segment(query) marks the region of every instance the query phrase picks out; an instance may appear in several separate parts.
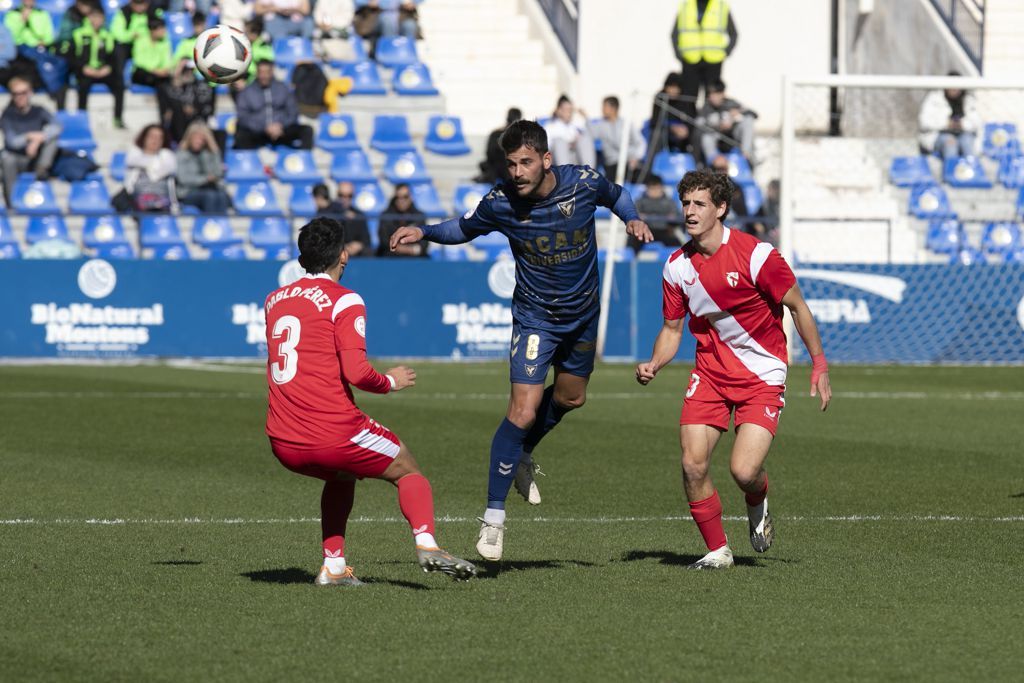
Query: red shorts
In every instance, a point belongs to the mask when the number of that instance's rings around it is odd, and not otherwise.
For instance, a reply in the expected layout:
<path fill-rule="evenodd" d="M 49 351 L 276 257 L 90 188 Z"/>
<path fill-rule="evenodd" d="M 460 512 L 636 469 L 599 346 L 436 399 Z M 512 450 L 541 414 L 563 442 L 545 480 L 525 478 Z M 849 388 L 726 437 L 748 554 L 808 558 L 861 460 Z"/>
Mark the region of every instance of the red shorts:
<path fill-rule="evenodd" d="M 695 371 L 691 375 L 688 389 L 683 403 L 680 420 L 680 425 L 708 425 L 724 431 L 728 429 L 730 417 L 734 410 L 734 424 L 736 428 L 745 423 L 757 424 L 765 428 L 774 436 L 785 404 L 785 386 L 764 385 L 751 389 L 721 389 Z"/>
<path fill-rule="evenodd" d="M 362 477 L 377 478 L 384 472 L 400 451 L 400 442 L 397 435 L 368 417 L 363 429 L 341 444 L 327 447 L 302 447 L 270 438 L 273 453 L 285 467 L 297 473 L 329 481 L 336 479 L 340 472 Z"/>

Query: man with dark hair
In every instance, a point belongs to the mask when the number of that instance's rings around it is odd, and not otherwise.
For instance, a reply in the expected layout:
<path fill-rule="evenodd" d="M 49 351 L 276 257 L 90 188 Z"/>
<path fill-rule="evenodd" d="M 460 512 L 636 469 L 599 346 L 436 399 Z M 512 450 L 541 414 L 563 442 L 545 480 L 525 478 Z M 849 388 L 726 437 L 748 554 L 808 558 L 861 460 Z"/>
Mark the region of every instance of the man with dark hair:
<path fill-rule="evenodd" d="M 419 565 L 427 572 L 443 572 L 463 581 L 475 575 L 475 566 L 440 549 L 434 539 L 434 509 L 431 488 L 406 445 L 393 433 L 361 411 L 355 403 L 351 385 L 368 392 L 382 394 L 414 386 L 416 375 L 412 369 L 400 365 L 380 375 L 366 359 L 366 308 L 360 295 L 338 284 L 348 262 L 343 225 L 335 219 L 317 217 L 299 231 L 299 262 L 308 275 L 269 294 L 265 303 L 268 356 L 267 373 L 269 396 L 266 429 L 274 455 L 291 471 L 326 481 L 321 496 L 323 565 L 315 581 L 316 585 L 362 586 L 345 560 L 344 547 L 347 521 L 352 507 L 356 480 L 368 477 L 386 480 L 398 488 L 399 507 L 413 531 Z"/>
<path fill-rule="evenodd" d="M 389 242 L 393 234 L 403 226 L 415 226 L 426 222 L 427 218 L 415 205 L 410 186 L 405 183 L 399 183 L 395 187 L 393 196 L 384 212 L 380 218 L 378 228 L 378 249 L 377 256 L 384 257 L 427 257 L 427 251 L 426 244 L 401 244 L 393 249 L 389 249 Z"/>
<path fill-rule="evenodd" d="M 636 202 L 636 208 L 640 216 L 650 227 L 654 240 L 668 246 L 680 246 L 689 240 L 681 228 L 681 221 L 677 203 L 666 194 L 662 178 L 654 173 L 646 177 L 644 194 Z M 632 236 L 629 240 L 629 246 L 637 252 L 643 247 L 641 242 Z"/>
<path fill-rule="evenodd" d="M 624 177 L 627 182 L 635 182 L 643 159 L 646 147 L 643 139 L 635 127 L 631 126 L 627 135 L 627 148 L 624 152 L 620 147 L 623 135 L 623 128 L 626 124 L 619 116 L 620 103 L 616 96 L 605 97 L 602 104 L 602 119 L 592 123 L 588 122 L 591 134 L 600 145 L 605 174 L 611 180 L 616 180 L 620 161 L 626 161 L 627 172 Z"/>
<path fill-rule="evenodd" d="M 59 151 L 57 140 L 62 128 L 60 122 L 47 110 L 32 103 L 33 90 L 28 80 L 19 76 L 11 79 L 8 84 L 11 100 L 0 116 L 0 129 L 3 133 L 4 143 L 2 162 L 5 200 L 10 206 L 12 189 L 20 172 L 32 171 L 38 179 L 46 179 Z"/>
<path fill-rule="evenodd" d="M 298 123 L 298 103 L 292 88 L 274 77 L 274 62 L 262 61 L 258 63 L 256 80 L 245 88 L 236 99 L 237 125 L 234 145 L 236 149 L 255 149 L 266 145 L 287 146 L 310 150 L 313 145 L 313 132 L 310 126 Z"/>
<path fill-rule="evenodd" d="M 351 257 L 368 257 L 373 255 L 371 239 L 366 215 L 355 206 L 355 186 L 350 181 L 340 181 L 337 187 L 337 203 L 341 209 L 340 219 L 344 221 L 346 228 L 346 249 Z"/>
<path fill-rule="evenodd" d="M 737 433 L 729 464 L 734 480 L 745 495 L 750 539 L 754 551 L 764 553 L 771 547 L 776 529 L 767 503 L 768 479 L 763 466 L 782 414 L 787 370 L 787 344 L 782 322 L 783 305 L 791 311 L 796 329 L 813 360 L 810 396 L 820 396 L 820 409 L 827 410 L 831 397 L 827 364 L 817 327 L 788 264 L 771 245 L 723 225 L 733 190 L 728 176 L 709 170 L 688 172 L 677 186 L 690 242 L 667 259 L 663 274 L 663 326 L 655 341 L 650 360 L 636 366 L 636 380 L 645 386 L 675 357 L 682 335 L 685 316 L 690 315 L 689 329 L 697 340 L 696 361 L 685 396 L 680 419 L 683 483 L 691 514 L 709 550 L 691 569 L 717 569 L 731 567 L 735 562 L 722 526 L 722 504 L 709 476 L 710 457 L 732 414 Z"/>
<path fill-rule="evenodd" d="M 481 174 L 475 179 L 477 182 L 493 184 L 506 177 L 505 156 L 500 144 L 500 138 L 505 129 L 514 122 L 522 119 L 522 111 L 517 108 L 510 108 L 507 113 L 505 125 L 492 131 L 488 136 L 485 160 L 479 163 Z"/>
<path fill-rule="evenodd" d="M 150 16 L 147 22 L 148 31 L 136 37 L 132 45 L 132 56 L 133 66 L 131 81 L 135 84 L 154 88 L 158 106 L 159 120 L 165 127 L 169 126 L 171 116 L 168 105 L 168 90 L 176 64 L 172 60 L 172 46 L 167 34 L 166 23 L 162 17 Z"/>
<path fill-rule="evenodd" d="M 124 128 L 123 117 L 125 84 L 122 71 L 117 68 L 118 61 L 117 46 L 113 32 L 105 26 L 105 14 L 99 10 L 93 10 L 87 15 L 82 25 L 73 31 L 71 41 L 62 44 L 61 51 L 77 81 L 78 110 L 87 111 L 89 93 L 94 84 L 106 84 L 114 98 L 113 127 L 120 129 Z"/>
<path fill-rule="evenodd" d="M 627 233 L 647 243 L 652 239 L 648 226 L 638 217 L 630 195 L 588 166 L 553 166 L 544 129 L 535 122 L 519 120 L 510 125 L 501 137 L 509 179 L 495 186 L 471 213 L 436 225 L 399 228 L 389 240 L 392 249 L 424 239 L 441 244 L 461 244 L 496 230 L 507 236 L 516 264 L 516 286 L 512 304 L 513 321 L 510 360 L 511 395 L 507 414 L 496 431 L 491 446 L 487 503 L 476 547 L 483 558 L 496 561 L 502 558 L 506 499 L 514 478 L 518 492 L 533 505 L 541 501 L 533 476 L 532 452 L 543 437 L 570 411 L 583 405 L 594 362 L 600 309 L 594 212 L 598 205 L 609 207 L 626 225 Z M 549 366 L 555 365 L 554 383 L 544 388 Z"/>
<path fill-rule="evenodd" d="M 754 123 L 756 115 L 737 101 L 727 97 L 725 83 L 719 80 L 709 86 L 707 96 L 697 121 L 704 126 L 701 137 L 701 146 L 705 162 L 710 163 L 721 152 L 727 152 L 738 146 L 745 157 L 753 163 L 754 159 Z"/>

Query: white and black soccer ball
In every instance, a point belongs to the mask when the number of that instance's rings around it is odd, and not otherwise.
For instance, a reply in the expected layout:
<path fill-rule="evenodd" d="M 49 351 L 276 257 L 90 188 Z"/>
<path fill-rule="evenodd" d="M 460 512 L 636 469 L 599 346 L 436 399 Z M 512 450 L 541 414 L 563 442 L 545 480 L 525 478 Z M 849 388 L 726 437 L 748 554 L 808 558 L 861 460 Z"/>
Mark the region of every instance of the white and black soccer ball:
<path fill-rule="evenodd" d="M 207 80 L 220 84 L 230 83 L 246 76 L 252 59 L 252 46 L 246 35 L 239 29 L 225 25 L 218 25 L 204 31 L 198 36 L 194 48 L 194 60 L 198 69 Z"/>

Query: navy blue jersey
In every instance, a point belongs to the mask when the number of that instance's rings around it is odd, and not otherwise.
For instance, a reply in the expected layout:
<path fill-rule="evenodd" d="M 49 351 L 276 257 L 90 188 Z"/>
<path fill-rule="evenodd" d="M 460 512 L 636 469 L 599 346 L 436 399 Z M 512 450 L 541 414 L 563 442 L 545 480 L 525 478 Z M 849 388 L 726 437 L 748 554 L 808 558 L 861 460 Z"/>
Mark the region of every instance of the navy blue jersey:
<path fill-rule="evenodd" d="M 513 315 L 517 320 L 530 324 L 542 324 L 553 330 L 569 330 L 588 320 L 599 311 L 599 285 L 594 213 L 598 205 L 613 208 L 618 216 L 627 222 L 638 218 L 628 193 L 588 166 L 563 165 L 551 167 L 556 179 L 555 189 L 540 200 L 519 198 L 512 185 L 497 184 L 480 202 L 474 210 L 458 220 L 457 236 L 451 234 L 454 221 L 425 228 L 425 239 L 447 243 L 465 242 L 478 236 L 497 231 L 507 237 L 516 262 L 517 283 L 512 304 Z"/>

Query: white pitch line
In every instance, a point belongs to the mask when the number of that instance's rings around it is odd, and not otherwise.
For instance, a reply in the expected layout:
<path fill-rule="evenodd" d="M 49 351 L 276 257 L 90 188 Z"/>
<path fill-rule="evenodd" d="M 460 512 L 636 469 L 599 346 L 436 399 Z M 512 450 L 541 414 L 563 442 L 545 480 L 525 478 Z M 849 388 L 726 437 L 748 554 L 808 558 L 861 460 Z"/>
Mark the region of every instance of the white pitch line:
<path fill-rule="evenodd" d="M 194 518 L 173 519 L 147 518 L 97 518 L 75 519 L 68 518 L 48 519 L 24 518 L 0 519 L 0 526 L 46 526 L 69 525 L 102 526 L 151 525 L 245 525 L 308 524 L 319 523 L 319 518 L 309 517 L 281 518 Z M 908 523 L 952 522 L 967 523 L 1024 523 L 1024 515 L 1015 516 L 989 517 L 946 515 L 858 515 L 836 516 L 797 516 L 779 518 L 785 521 L 850 523 L 879 522 Z M 540 517 L 512 519 L 512 523 L 565 524 L 575 523 L 596 524 L 687 522 L 692 521 L 690 516 L 627 516 L 623 517 Z M 407 523 L 403 517 L 353 517 L 349 522 L 374 524 L 393 523 Z M 442 516 L 436 521 L 448 523 L 465 523 L 477 521 L 475 517 Z M 722 516 L 725 521 L 747 521 L 747 516 Z"/>

